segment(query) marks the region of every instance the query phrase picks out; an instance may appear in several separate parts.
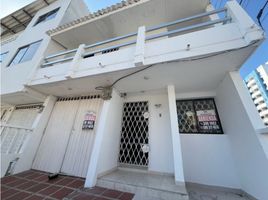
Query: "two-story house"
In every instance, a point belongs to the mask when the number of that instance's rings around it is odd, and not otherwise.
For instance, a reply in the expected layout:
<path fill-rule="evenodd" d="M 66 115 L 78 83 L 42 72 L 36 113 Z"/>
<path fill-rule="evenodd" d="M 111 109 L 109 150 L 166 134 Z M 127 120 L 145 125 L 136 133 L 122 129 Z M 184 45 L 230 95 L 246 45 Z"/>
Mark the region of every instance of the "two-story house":
<path fill-rule="evenodd" d="M 238 72 L 239 68 L 264 40 L 264 32 L 248 15 L 236 1 L 228 1 L 224 8 L 215 10 L 208 0 L 128 0 L 92 13 L 88 11 L 82 0 L 38 0 L 2 19 L 1 24 L 1 102 L 1 176 L 17 173 L 31 169 L 86 178 L 85 187 L 91 187 L 97 185 L 119 190 L 135 192 L 138 200 L 145 196 L 163 199 L 188 199 L 186 183 L 193 183 L 238 189 L 258 199 L 264 200 L 268 195 L 268 144 L 267 131 L 259 116 Z"/>

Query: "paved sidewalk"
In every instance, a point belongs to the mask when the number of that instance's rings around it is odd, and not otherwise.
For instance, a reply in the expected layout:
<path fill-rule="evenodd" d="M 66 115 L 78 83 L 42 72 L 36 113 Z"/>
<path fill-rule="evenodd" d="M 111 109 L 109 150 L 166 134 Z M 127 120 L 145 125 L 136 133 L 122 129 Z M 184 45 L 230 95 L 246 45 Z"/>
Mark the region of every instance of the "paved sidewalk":
<path fill-rule="evenodd" d="M 64 176 L 60 176 L 52 180 L 48 180 L 48 174 L 44 172 L 41 172 L 33 170 L 28 171 L 18 174 L 2 178 L 1 181 L 1 199 L 4 200 L 57 200 L 59 199 L 74 200 L 131 200 L 134 196 L 134 194 L 126 193 L 122 192 L 99 187 L 95 187 L 90 189 L 83 188 L 84 184 L 84 179 L 75 177 Z"/>
<path fill-rule="evenodd" d="M 189 196 L 189 200 L 254 200 L 244 195 L 241 191 L 233 189 L 226 189 L 214 187 L 206 186 L 195 184 L 187 184 L 187 189 Z"/>

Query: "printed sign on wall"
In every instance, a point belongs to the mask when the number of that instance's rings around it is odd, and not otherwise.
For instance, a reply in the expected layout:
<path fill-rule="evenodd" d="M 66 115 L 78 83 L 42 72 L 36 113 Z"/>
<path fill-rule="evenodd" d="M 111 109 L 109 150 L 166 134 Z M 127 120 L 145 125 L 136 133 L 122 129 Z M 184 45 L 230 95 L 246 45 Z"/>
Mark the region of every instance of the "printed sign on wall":
<path fill-rule="evenodd" d="M 85 115 L 82 127 L 82 130 L 92 130 L 94 129 L 94 125 L 96 120 L 96 113 L 92 111 L 87 111 Z"/>
<path fill-rule="evenodd" d="M 204 130 L 220 130 L 219 122 L 218 121 L 216 115 L 215 110 L 198 110 L 200 111 L 196 111 L 197 115 L 198 122 L 199 126 L 199 129 Z"/>

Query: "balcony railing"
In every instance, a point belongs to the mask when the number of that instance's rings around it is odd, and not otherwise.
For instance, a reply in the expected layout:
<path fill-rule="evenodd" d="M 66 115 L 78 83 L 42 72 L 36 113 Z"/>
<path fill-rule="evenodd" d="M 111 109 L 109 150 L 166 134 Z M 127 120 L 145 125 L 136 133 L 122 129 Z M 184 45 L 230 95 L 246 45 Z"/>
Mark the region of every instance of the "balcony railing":
<path fill-rule="evenodd" d="M 33 130 L 33 129 L 25 127 L 12 125 L 6 124 L 1 124 L 1 153 L 4 154 L 17 154 L 22 153 Z"/>
<path fill-rule="evenodd" d="M 227 16 L 227 8 L 222 8 L 212 11 L 203 13 L 189 17 L 166 23 L 151 27 L 146 28 L 145 32 L 148 34 L 145 38 L 145 42 L 146 41 L 157 39 L 163 37 L 181 34 L 187 32 L 192 32 L 196 30 L 204 29 L 212 26 L 216 24 L 227 23 L 231 21 L 231 17 Z M 120 48 L 136 44 L 138 35 L 138 32 L 134 32 L 129 34 L 113 38 L 93 44 L 83 46 L 83 53 L 80 57 L 86 58 L 94 56 L 99 53 L 103 54 L 119 50 Z M 60 63 L 68 62 L 73 60 L 79 48 L 69 50 L 50 55 L 44 58 L 44 62 L 41 67 L 48 67 Z M 220 13 L 224 13 L 224 17 L 220 18 L 221 19 L 212 20 L 192 25 L 156 34 L 154 34 L 151 32 L 158 30 L 183 23 L 188 22 L 210 16 L 216 14 Z M 119 44 L 114 45 L 115 42 L 118 42 Z M 123 40 L 129 40 L 127 41 L 119 42 Z M 108 44 L 108 47 L 102 47 Z"/>

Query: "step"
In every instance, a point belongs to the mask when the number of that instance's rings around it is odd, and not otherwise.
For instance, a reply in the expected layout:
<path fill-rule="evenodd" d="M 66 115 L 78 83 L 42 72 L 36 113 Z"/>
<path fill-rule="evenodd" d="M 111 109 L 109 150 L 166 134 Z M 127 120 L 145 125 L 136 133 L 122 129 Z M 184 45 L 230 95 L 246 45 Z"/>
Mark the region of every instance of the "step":
<path fill-rule="evenodd" d="M 100 177 L 97 182 L 97 186 L 121 191 L 126 192 L 135 193 L 135 196 L 133 200 L 189 200 L 188 195 L 186 190 L 184 186 L 175 185 L 174 177 L 167 175 L 152 174 L 140 172 L 136 172 L 125 170 L 118 170 L 107 175 Z"/>

